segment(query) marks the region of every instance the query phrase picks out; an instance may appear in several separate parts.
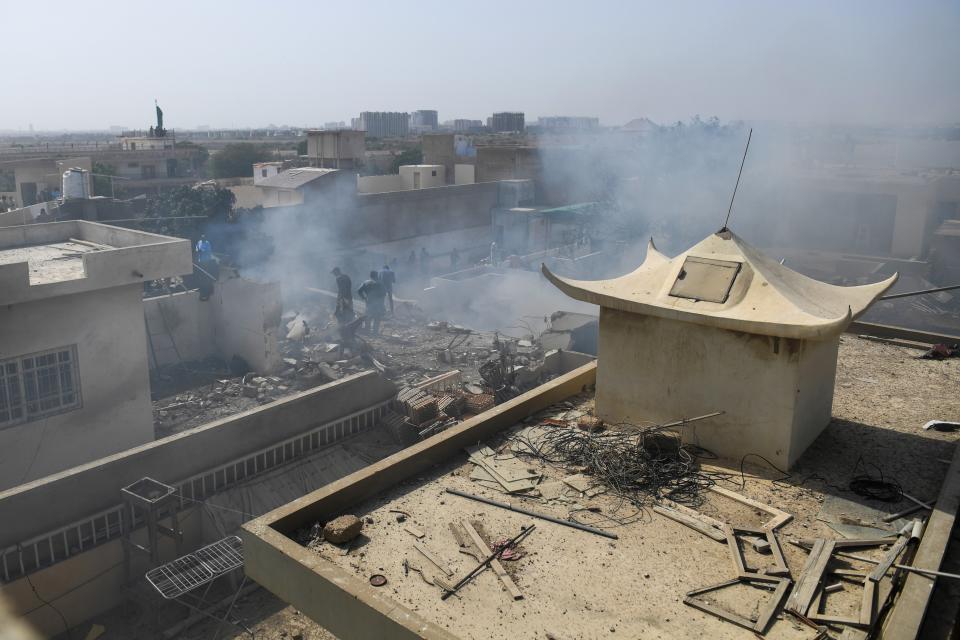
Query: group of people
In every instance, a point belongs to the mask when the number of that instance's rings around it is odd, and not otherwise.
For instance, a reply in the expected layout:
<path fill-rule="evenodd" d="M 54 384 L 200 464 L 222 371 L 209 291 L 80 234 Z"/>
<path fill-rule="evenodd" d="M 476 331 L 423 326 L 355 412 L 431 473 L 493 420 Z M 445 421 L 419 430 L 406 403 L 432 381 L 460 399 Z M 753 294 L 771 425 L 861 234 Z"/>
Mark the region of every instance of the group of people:
<path fill-rule="evenodd" d="M 379 334 L 381 321 L 386 314 L 387 305 L 389 304 L 390 314 L 394 313 L 394 304 L 393 289 L 396 282 L 396 275 L 389 265 L 384 265 L 380 271 L 373 270 L 369 272 L 369 278 L 363 282 L 357 290 L 357 294 L 366 306 L 366 312 L 363 317 L 362 322 L 363 326 L 375 335 Z M 341 271 L 339 267 L 335 267 L 332 272 L 336 279 L 337 289 L 337 298 L 335 316 L 341 326 L 351 323 L 354 319 L 352 282 L 350 277 Z"/>

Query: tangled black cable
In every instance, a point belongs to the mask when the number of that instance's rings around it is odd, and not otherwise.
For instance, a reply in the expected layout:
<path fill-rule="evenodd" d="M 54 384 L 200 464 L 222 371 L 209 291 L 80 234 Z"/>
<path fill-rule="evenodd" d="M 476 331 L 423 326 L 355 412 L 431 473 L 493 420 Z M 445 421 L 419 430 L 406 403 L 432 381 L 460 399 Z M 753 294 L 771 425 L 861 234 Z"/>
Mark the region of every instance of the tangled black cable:
<path fill-rule="evenodd" d="M 873 475 L 866 469 L 867 465 L 860 456 L 854 468 L 853 474 L 849 482 L 849 490 L 862 497 L 884 502 L 899 502 L 903 497 L 903 491 L 901 485 L 895 479 L 885 478 L 883 472 L 875 465 L 868 465 L 877 470 L 877 475 Z M 858 475 L 857 471 L 862 465 L 865 470 Z"/>
<path fill-rule="evenodd" d="M 611 425 L 615 428 L 596 433 L 572 428 L 553 428 L 533 437 L 518 435 L 513 438 L 524 446 L 514 448 L 520 454 L 532 455 L 548 463 L 579 467 L 602 483 L 615 494 L 639 508 L 657 499 L 668 498 L 679 503 L 698 505 L 702 503 L 701 495 L 716 479 L 713 474 L 702 471 L 697 459 L 710 453 L 698 447 L 683 444 L 679 434 L 662 427 L 638 428 L 631 425 Z"/>

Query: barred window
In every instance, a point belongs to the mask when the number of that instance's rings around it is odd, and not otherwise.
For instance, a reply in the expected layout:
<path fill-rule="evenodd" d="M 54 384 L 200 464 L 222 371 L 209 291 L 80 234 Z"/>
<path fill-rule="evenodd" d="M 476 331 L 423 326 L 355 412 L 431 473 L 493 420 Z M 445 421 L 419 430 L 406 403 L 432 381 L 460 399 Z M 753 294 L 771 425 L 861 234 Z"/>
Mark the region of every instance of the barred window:
<path fill-rule="evenodd" d="M 0 427 L 37 419 L 81 407 L 81 401 L 76 356 L 76 347 L 71 346 L 0 361 Z"/>

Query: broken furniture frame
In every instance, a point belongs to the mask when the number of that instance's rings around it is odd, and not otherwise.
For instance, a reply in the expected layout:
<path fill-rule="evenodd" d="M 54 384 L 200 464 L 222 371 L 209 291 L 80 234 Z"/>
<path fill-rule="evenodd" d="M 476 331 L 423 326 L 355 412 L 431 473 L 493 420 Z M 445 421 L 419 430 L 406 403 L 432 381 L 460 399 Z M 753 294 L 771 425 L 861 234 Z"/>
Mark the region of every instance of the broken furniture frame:
<path fill-rule="evenodd" d="M 771 582 L 784 576 L 789 577 L 790 573 L 781 548 L 773 530 L 728 525 L 723 529 L 738 578 L 743 579 Z M 738 533 L 745 533 L 755 536 L 761 536 L 765 538 L 773 557 L 775 567 L 762 573 L 749 570 L 739 545 Z"/>
<path fill-rule="evenodd" d="M 755 621 L 726 610 L 714 604 L 699 600 L 695 597 L 741 583 L 752 584 L 753 578 L 738 577 L 728 581 L 694 590 L 687 593 L 683 602 L 688 605 L 759 634 L 763 634 L 777 610 L 791 583 L 790 579 L 770 577 L 762 582 L 765 586 L 775 584 L 773 596 L 767 606 L 760 613 Z"/>

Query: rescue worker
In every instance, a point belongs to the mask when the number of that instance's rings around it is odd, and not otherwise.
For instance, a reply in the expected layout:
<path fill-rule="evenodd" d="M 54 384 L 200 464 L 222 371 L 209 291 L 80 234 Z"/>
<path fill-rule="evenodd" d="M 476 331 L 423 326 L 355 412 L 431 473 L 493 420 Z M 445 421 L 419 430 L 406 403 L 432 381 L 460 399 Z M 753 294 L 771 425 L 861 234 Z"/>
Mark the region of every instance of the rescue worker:
<path fill-rule="evenodd" d="M 360 297 L 366 304 L 365 323 L 364 323 L 373 335 L 379 335 L 380 323 L 385 313 L 384 297 L 386 292 L 383 286 L 379 281 L 377 271 L 370 271 L 369 278 L 360 287 L 357 292 Z"/>
<path fill-rule="evenodd" d="M 205 235 L 201 235 L 195 247 L 197 256 L 194 266 L 196 280 L 200 294 L 199 298 L 202 302 L 208 300 L 212 294 L 214 289 L 214 284 L 217 280 L 219 275 L 219 265 L 212 251 L 212 244 L 206 239 Z"/>
<path fill-rule="evenodd" d="M 389 265 L 385 264 L 379 273 L 379 281 L 384 289 L 387 302 L 388 300 L 391 316 L 394 312 L 394 307 L 393 290 L 396 279 L 396 275 Z"/>
<path fill-rule="evenodd" d="M 335 313 L 335 317 L 341 322 L 348 322 L 354 317 L 353 306 L 352 282 L 349 276 L 341 272 L 340 267 L 335 267 L 332 272 L 336 279 L 337 291 L 337 297 Z"/>

